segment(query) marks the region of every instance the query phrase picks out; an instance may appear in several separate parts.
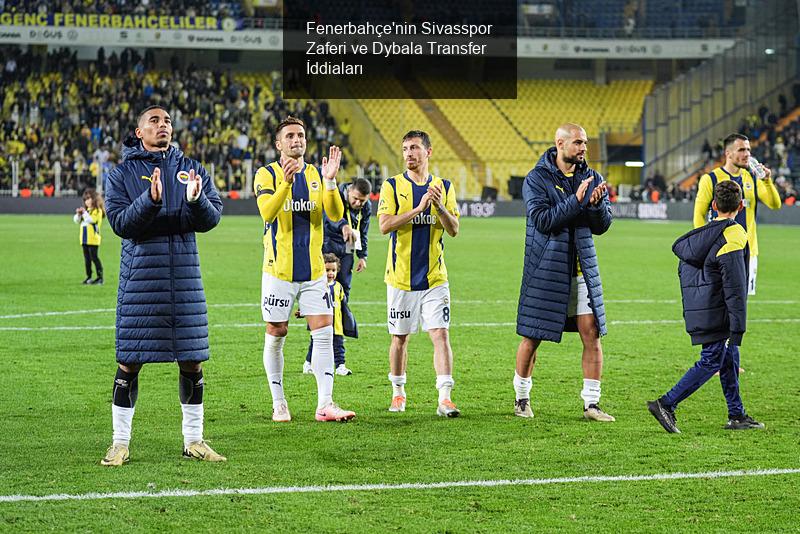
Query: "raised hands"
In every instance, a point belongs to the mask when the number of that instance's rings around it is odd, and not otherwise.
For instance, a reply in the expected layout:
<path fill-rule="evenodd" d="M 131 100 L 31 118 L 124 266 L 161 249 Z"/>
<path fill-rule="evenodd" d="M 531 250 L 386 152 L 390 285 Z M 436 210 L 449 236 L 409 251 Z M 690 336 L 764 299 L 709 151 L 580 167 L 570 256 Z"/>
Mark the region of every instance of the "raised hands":
<path fill-rule="evenodd" d="M 341 160 L 341 149 L 337 146 L 331 145 L 329 149 L 329 153 L 328 157 L 323 157 L 321 170 L 322 170 L 323 179 L 328 181 L 335 180 L 336 176 L 338 172 Z"/>
<path fill-rule="evenodd" d="M 599 204 L 607 190 L 607 186 L 605 182 L 601 182 L 597 187 L 595 187 L 591 194 L 590 199 L 590 204 L 595 205 Z"/>
<path fill-rule="evenodd" d="M 575 193 L 575 195 L 579 203 L 582 202 L 590 184 L 593 180 L 592 176 L 581 181 Z"/>
<path fill-rule="evenodd" d="M 163 187 L 160 177 L 161 172 L 159 167 L 156 167 L 153 172 L 150 179 L 151 184 L 150 191 L 150 195 L 153 202 L 157 203 L 161 202 L 162 197 Z"/>
<path fill-rule="evenodd" d="M 444 202 L 444 195 L 442 189 L 440 185 L 431 185 L 428 189 L 428 193 L 427 193 L 430 197 L 430 199 L 437 208 L 440 211 L 445 209 Z"/>
<path fill-rule="evenodd" d="M 280 164 L 283 170 L 284 176 L 284 181 L 289 184 L 293 183 L 296 173 L 300 171 L 300 162 L 292 158 L 282 157 L 280 161 Z"/>
<path fill-rule="evenodd" d="M 195 202 L 199 197 L 202 190 L 202 179 L 200 175 L 196 173 L 194 169 L 189 170 L 189 180 L 187 184 L 186 197 L 188 202 Z"/>

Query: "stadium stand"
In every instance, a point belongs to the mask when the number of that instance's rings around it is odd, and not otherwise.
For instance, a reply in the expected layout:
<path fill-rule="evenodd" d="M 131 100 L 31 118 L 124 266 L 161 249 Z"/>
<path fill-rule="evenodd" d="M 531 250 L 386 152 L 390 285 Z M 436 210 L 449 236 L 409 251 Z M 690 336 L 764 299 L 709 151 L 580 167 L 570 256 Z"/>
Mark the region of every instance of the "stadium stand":
<path fill-rule="evenodd" d="M 588 80 L 519 80 L 517 100 L 494 100 L 496 104 L 528 141 L 536 146 L 537 152 L 551 144 L 551 139 L 556 128 L 567 119 L 583 124 L 590 138 L 595 138 L 602 132 L 635 133 L 639 128 L 644 97 L 652 90 L 653 80 L 615 80 L 603 86 Z"/>
<path fill-rule="evenodd" d="M 433 172 L 454 181 L 458 187 L 459 194 L 465 196 L 476 196 L 480 194 L 481 181 L 470 163 L 461 158 L 451 144 L 451 138 L 440 130 L 432 121 L 430 112 L 423 111 L 419 101 L 408 99 L 401 100 L 384 98 L 375 99 L 358 99 L 359 103 L 364 109 L 377 130 L 390 147 L 399 147 L 403 135 L 411 129 L 420 129 L 427 132 L 431 135 L 434 150 L 432 160 Z M 395 80 L 383 80 L 383 93 L 379 84 L 370 84 L 371 90 L 378 91 L 375 96 L 405 94 L 403 87 Z M 398 162 L 402 156 L 397 152 Z"/>
<path fill-rule="evenodd" d="M 140 1 L 108 0 L 96 2 L 75 0 L 71 1 L 65 0 L 49 3 L 38 0 L 5 0 L 0 6 L 0 13 L 21 13 L 56 12 L 82 14 L 157 15 L 173 15 L 178 14 L 187 16 L 240 17 L 243 12 L 243 2 L 237 1 L 203 0 L 199 1 L 181 0 Z"/>
<path fill-rule="evenodd" d="M 116 163 L 119 144 L 133 129 L 137 111 L 151 104 L 162 104 L 171 111 L 175 131 L 174 140 L 186 154 L 201 161 L 210 171 L 223 170 L 215 179 L 220 190 L 241 190 L 246 182 L 245 160 L 253 160 L 253 169 L 275 158 L 271 132 L 283 116 L 292 113 L 308 124 L 309 152 L 317 161 L 330 143 L 342 141 L 336 135 L 336 123 L 324 101 L 284 101 L 273 92 L 280 84 L 278 73 L 235 73 L 198 69 L 191 65 L 182 68 L 174 59 L 170 71 L 156 71 L 154 57 L 126 49 L 120 56 L 100 54 L 97 61 L 80 65 L 74 52 L 62 49 L 41 57 L 9 46 L 0 53 L 4 67 L 0 87 L 2 114 L 1 144 L 5 146 L 5 155 L 0 158 L 0 190 L 9 190 L 11 177 L 11 158 L 16 158 L 20 166 L 20 187 L 38 190 L 53 182 L 53 163 L 60 161 L 64 190 L 78 191 L 95 183 L 103 167 Z"/>

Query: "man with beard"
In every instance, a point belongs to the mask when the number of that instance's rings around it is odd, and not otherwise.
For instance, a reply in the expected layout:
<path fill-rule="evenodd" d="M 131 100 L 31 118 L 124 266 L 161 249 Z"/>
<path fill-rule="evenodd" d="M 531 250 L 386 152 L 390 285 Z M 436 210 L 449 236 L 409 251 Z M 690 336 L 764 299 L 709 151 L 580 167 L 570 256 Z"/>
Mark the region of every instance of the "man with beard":
<path fill-rule="evenodd" d="M 322 252 L 323 236 L 323 212 L 335 221 L 342 218 L 345 209 L 335 183 L 341 156 L 340 148 L 332 145 L 320 168 L 305 163 L 306 135 L 304 123 L 299 119 L 290 116 L 280 123 L 275 134 L 275 144 L 281 159 L 257 170 L 254 186 L 258 208 L 264 222 L 264 257 L 262 279 L 262 318 L 267 322 L 263 359 L 273 401 L 273 422 L 290 422 L 291 418 L 283 389 L 284 344 L 288 330 L 288 322 L 296 300 L 299 304 L 300 315 L 306 317 L 313 341 L 312 366 L 317 383 L 318 399 L 315 416 L 316 421 L 349 421 L 356 413 L 341 408 L 333 402 L 334 361 L 333 342 L 333 303 L 328 286 Z"/>
<path fill-rule="evenodd" d="M 530 404 L 531 378 L 541 340 L 560 342 L 564 331 L 578 331 L 583 345 L 582 362 L 584 379 L 581 394 L 585 419 L 612 423 L 615 419 L 599 407 L 603 358 L 600 336 L 607 334 L 602 289 L 593 236 L 607 232 L 612 220 L 606 185 L 601 175 L 588 166 L 585 159 L 587 136 L 585 130 L 577 124 L 566 123 L 557 129 L 554 146 L 546 151 L 524 180 L 523 193 L 527 214 L 526 240 L 524 266 L 518 309 L 517 332 L 522 338 L 516 356 L 516 370 L 513 382 L 516 394 L 515 415 L 530 418 L 534 415 Z"/>
<path fill-rule="evenodd" d="M 378 211 L 381 234 L 391 234 L 386 269 L 388 329 L 391 336 L 389 355 L 390 365 L 389 379 L 394 389 L 389 412 L 404 412 L 406 407 L 406 369 L 409 335 L 416 332 L 419 325 L 428 332 L 434 347 L 434 368 L 437 376 L 436 385 L 439 393 L 437 415 L 451 418 L 459 416 L 460 412 L 449 397 L 455 381 L 452 376 L 453 356 L 449 340 L 450 308 L 450 293 L 444 258 L 443 233 L 456 237 L 459 229 L 459 214 L 454 186 L 450 181 L 429 174 L 429 159 L 432 152 L 430 136 L 422 131 L 409 131 L 402 140 L 402 148 L 407 170 L 382 182 Z"/>

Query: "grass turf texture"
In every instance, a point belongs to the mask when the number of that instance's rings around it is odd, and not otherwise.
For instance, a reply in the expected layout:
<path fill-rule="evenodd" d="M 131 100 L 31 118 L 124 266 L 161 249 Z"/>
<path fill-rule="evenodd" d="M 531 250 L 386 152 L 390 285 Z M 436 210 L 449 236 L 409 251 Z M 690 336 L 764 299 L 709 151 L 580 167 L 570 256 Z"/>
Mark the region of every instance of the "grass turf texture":
<path fill-rule="evenodd" d="M 451 284 L 456 386 L 452 395 L 464 415 L 453 421 L 436 417 L 432 349 L 426 335 L 415 335 L 410 344 L 407 413 L 388 414 L 391 389 L 387 379 L 389 338 L 383 326 L 385 316 L 383 272 L 388 240 L 372 230 L 368 271 L 354 275 L 352 307 L 362 326 L 360 340 L 347 340 L 347 362 L 355 375 L 336 378 L 335 399 L 359 415 L 350 425 L 313 422 L 316 392 L 313 376 L 300 374 L 309 335 L 296 319 L 286 344 L 285 385 L 293 423 L 271 423 L 271 400 L 262 365 L 263 329 L 257 304 L 260 295 L 261 227 L 258 217 L 223 217 L 220 227 L 198 239 L 209 310 L 212 358 L 206 365 L 206 439 L 230 461 L 220 466 L 182 460 L 176 365 L 148 365 L 142 371 L 129 465 L 114 470 L 98 465 L 111 437 L 110 399 L 114 368 L 114 311 L 0 319 L 0 327 L 33 327 L 39 330 L 0 332 L 0 495 L 132 491 L 545 478 L 800 467 L 798 333 L 800 229 L 761 225 L 758 295 L 750 300 L 748 329 L 742 350 L 742 393 L 748 412 L 767 425 L 766 431 L 725 432 L 726 408 L 717 380 L 713 380 L 680 407 L 677 419 L 683 435 L 667 435 L 647 411 L 644 403 L 667 390 L 698 357 L 680 323 L 631 324 L 643 321 L 682 320 L 672 243 L 689 225 L 616 220 L 608 234 L 597 239 L 610 331 L 603 341 L 605 360 L 602 407 L 617 417 L 616 424 L 587 423 L 582 419 L 580 345 L 577 334 L 567 334 L 561 344 L 546 343 L 540 348 L 532 395 L 535 420 L 513 418 L 514 325 L 524 243 L 524 219 L 462 220 L 461 236 L 445 241 Z M 790 530 L 796 528 L 798 474 L 783 476 L 477 488 L 59 502 L 0 503 L 0 530 L 107 530 L 114 524 L 142 530 L 208 530 L 254 528 L 272 531 L 343 531 L 399 530 L 428 532 L 556 530 Z M 105 225 L 100 255 L 105 265 L 105 287 L 83 286 L 83 258 L 69 216 L 0 216 L 0 249 L 6 252 L 0 285 L 0 315 L 115 308 L 120 242 Z M 61 326 L 104 327 L 100 329 L 53 330 Z M 498 322 L 501 326 L 458 326 Z"/>

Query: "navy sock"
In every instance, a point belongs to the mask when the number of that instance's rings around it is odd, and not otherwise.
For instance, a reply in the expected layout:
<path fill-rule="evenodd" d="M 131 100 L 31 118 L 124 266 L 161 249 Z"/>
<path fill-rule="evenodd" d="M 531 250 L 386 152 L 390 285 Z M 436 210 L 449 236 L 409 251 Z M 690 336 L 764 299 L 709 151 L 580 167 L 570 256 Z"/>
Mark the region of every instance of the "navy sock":
<path fill-rule="evenodd" d="M 202 369 L 197 373 L 181 370 L 179 377 L 179 395 L 181 404 L 202 404 L 204 387 L 203 374 Z"/>
<path fill-rule="evenodd" d="M 113 396 L 113 404 L 120 407 L 129 408 L 134 408 L 138 395 L 138 371 L 135 373 L 129 373 L 118 367 L 114 381 Z"/>

